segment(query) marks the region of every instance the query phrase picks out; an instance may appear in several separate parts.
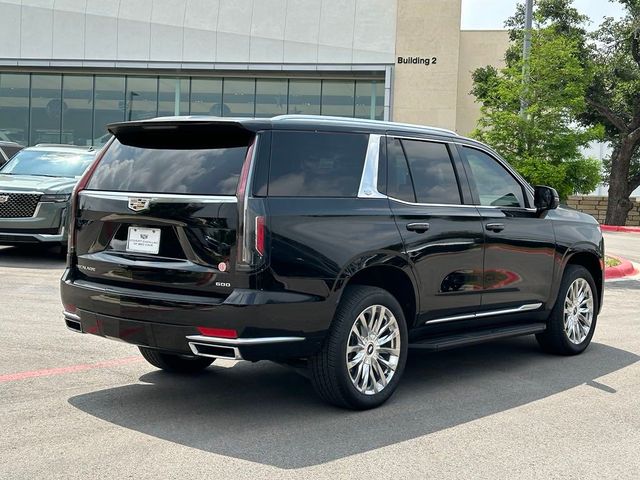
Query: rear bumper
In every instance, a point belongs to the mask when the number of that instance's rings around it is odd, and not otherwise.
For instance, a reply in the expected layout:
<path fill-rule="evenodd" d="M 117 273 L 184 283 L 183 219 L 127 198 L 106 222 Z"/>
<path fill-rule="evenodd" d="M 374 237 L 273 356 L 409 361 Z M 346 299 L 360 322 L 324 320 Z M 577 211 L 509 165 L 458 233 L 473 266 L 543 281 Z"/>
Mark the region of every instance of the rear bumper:
<path fill-rule="evenodd" d="M 70 329 L 142 346 L 183 354 L 252 360 L 272 360 L 307 357 L 318 350 L 330 325 L 333 314 L 328 299 L 288 292 L 269 292 L 253 290 L 236 290 L 225 300 L 133 290 L 70 280 L 66 272 L 61 282 L 61 296 L 66 309 L 74 311 L 65 313 L 65 322 Z M 197 327 L 231 329 L 237 331 L 238 339 L 202 336 Z"/>

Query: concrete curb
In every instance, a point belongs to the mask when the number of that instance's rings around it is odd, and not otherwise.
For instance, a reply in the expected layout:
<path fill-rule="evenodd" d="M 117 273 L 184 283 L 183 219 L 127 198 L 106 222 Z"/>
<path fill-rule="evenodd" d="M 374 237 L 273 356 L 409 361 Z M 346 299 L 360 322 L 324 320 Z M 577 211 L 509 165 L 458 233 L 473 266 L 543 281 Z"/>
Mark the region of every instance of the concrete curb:
<path fill-rule="evenodd" d="M 605 225 L 601 225 L 602 232 L 603 231 L 621 232 L 632 233 L 640 233 L 640 227 L 630 226 L 625 226 Z"/>
<path fill-rule="evenodd" d="M 629 261 L 625 259 L 611 255 L 607 255 L 618 260 L 622 263 L 617 266 L 605 268 L 605 280 L 616 279 L 634 275 L 638 273 L 633 264 Z"/>

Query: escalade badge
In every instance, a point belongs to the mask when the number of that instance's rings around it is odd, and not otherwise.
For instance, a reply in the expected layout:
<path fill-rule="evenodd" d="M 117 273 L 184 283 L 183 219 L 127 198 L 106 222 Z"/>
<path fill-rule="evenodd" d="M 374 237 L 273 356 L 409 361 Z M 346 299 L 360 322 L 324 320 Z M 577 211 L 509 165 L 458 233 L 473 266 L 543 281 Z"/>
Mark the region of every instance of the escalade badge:
<path fill-rule="evenodd" d="M 0 203 L 5 203 L 9 200 L 9 196 L 7 195 L 0 195 Z"/>
<path fill-rule="evenodd" d="M 128 208 L 136 212 L 137 212 L 148 209 L 149 208 L 150 200 L 145 198 L 129 198 L 128 201 Z"/>

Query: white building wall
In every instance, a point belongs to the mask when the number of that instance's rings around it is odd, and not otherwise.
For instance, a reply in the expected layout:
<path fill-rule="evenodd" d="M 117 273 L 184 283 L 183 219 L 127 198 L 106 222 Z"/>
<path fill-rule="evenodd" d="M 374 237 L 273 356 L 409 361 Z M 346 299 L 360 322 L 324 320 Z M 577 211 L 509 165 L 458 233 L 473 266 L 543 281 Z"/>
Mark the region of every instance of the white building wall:
<path fill-rule="evenodd" d="M 143 68 L 151 63 L 164 62 L 175 63 L 179 69 L 184 63 L 196 63 L 211 68 L 213 64 L 329 64 L 333 65 L 394 64 L 395 54 L 397 0 L 0 0 L 0 65 L 49 65 L 98 66 L 103 62 L 114 63 L 106 66 L 124 66 L 128 63 Z"/>

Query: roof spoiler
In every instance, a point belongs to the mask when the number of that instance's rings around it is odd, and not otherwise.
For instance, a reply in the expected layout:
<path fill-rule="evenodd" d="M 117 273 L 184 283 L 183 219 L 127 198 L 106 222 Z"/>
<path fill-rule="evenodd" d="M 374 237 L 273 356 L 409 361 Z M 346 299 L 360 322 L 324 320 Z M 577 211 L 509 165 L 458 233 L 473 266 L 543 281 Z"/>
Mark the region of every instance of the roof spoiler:
<path fill-rule="evenodd" d="M 114 123 L 107 126 L 108 131 L 116 137 L 122 144 L 141 148 L 186 150 L 199 149 L 229 148 L 249 145 L 256 134 L 239 121 L 225 120 L 220 120 L 189 120 L 157 121 L 151 120 Z"/>

